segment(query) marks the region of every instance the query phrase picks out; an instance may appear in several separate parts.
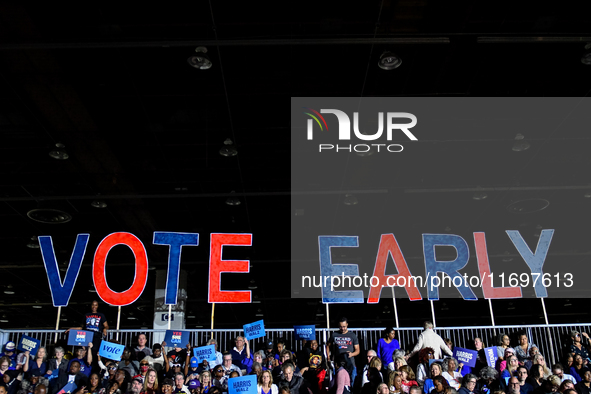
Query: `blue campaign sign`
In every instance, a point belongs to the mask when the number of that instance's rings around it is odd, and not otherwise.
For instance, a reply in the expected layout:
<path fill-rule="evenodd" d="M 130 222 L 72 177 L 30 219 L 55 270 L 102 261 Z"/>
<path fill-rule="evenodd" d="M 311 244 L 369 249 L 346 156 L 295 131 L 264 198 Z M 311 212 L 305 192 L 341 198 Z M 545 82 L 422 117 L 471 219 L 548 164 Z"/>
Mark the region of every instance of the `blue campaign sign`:
<path fill-rule="evenodd" d="M 67 344 L 73 346 L 87 346 L 89 342 L 92 342 L 94 333 L 93 331 L 75 330 L 73 329 L 69 331 L 68 341 Z"/>
<path fill-rule="evenodd" d="M 173 347 L 175 346 L 183 348 L 189 343 L 189 331 L 175 330 L 166 330 L 164 341 L 168 347 Z"/>
<path fill-rule="evenodd" d="M 23 335 L 21 338 L 17 347 L 18 350 L 25 351 L 29 351 L 31 356 L 35 356 L 40 346 L 40 341 L 36 339 Z"/>
<path fill-rule="evenodd" d="M 477 358 L 477 351 L 456 347 L 455 347 L 453 351 L 453 356 L 457 359 L 459 363 L 462 363 L 471 367 L 475 367 Z"/>
<path fill-rule="evenodd" d="M 194 357 L 198 358 L 198 363 L 200 363 L 204 360 L 207 360 L 209 362 L 215 362 L 216 360 L 215 345 L 208 345 L 210 346 L 206 346 L 195 348 L 193 349 Z"/>
<path fill-rule="evenodd" d="M 294 327 L 295 340 L 303 339 L 310 340 L 314 340 L 316 339 L 315 332 L 315 326 L 313 325 L 298 325 Z"/>
<path fill-rule="evenodd" d="M 57 394 L 66 394 L 75 392 L 76 388 L 77 390 L 77 386 L 74 382 L 70 382 L 66 384 Z"/>
<path fill-rule="evenodd" d="M 256 375 L 241 376 L 243 377 L 232 378 L 228 380 L 228 394 L 257 394 L 257 384 Z"/>
<path fill-rule="evenodd" d="M 248 324 L 243 325 L 243 329 L 247 340 L 263 337 L 267 334 L 265 334 L 264 321 L 260 320 L 255 322 Z"/>
<path fill-rule="evenodd" d="M 102 341 L 99 350 L 98 354 L 102 357 L 117 361 L 120 361 L 125 347 L 126 346 L 113 343 Z"/>
<path fill-rule="evenodd" d="M 484 352 L 488 366 L 495 367 L 497 358 L 497 348 L 495 347 L 484 348 Z"/>

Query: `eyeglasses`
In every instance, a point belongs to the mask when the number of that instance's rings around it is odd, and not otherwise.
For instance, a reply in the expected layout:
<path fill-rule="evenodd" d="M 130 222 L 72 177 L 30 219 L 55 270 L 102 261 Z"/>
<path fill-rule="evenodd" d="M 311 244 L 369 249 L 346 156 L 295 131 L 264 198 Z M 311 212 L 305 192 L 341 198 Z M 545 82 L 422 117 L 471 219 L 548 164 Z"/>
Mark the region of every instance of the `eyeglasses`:
<path fill-rule="evenodd" d="M 10 366 L 7 364 L 2 364 L 0 367 L 4 368 L 8 368 Z"/>
<path fill-rule="evenodd" d="M 218 373 L 223 372 L 223 370 L 217 370 L 214 372 Z"/>
<path fill-rule="evenodd" d="M 109 369 L 112 370 L 117 370 L 117 367 L 115 366 L 110 366 Z"/>

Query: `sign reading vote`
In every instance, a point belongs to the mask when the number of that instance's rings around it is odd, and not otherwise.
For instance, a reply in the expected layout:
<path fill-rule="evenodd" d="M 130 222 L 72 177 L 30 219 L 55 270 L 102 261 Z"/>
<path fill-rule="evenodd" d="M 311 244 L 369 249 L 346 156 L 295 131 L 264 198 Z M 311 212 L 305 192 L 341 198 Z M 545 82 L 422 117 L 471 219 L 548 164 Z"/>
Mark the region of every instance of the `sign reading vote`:
<path fill-rule="evenodd" d="M 207 360 L 209 362 L 215 362 L 216 360 L 215 346 L 213 345 L 208 345 L 210 346 L 206 346 L 195 348 L 193 350 L 194 356 L 198 359 L 198 363 L 200 363 L 204 360 Z"/>
<path fill-rule="evenodd" d="M 267 334 L 265 334 L 264 321 L 260 320 L 255 322 L 248 324 L 243 325 L 243 329 L 247 340 L 263 337 Z"/>
<path fill-rule="evenodd" d="M 99 350 L 98 354 L 103 357 L 113 360 L 120 361 L 125 347 L 126 346 L 113 343 L 102 341 Z"/>
<path fill-rule="evenodd" d="M 17 349 L 23 351 L 29 351 L 31 356 L 35 356 L 40 346 L 40 341 L 36 339 L 23 335 L 20 340 Z"/>
<path fill-rule="evenodd" d="M 297 325 L 299 326 L 294 326 L 294 332 L 296 341 L 297 340 L 303 339 L 310 340 L 314 340 L 316 339 L 315 332 L 315 326 L 313 325 Z"/>
<path fill-rule="evenodd" d="M 484 348 L 484 352 L 488 366 L 495 367 L 498 354 L 497 353 L 497 348 L 495 347 Z"/>
<path fill-rule="evenodd" d="M 453 356 L 457 359 L 459 363 L 462 363 L 471 367 L 475 367 L 477 358 L 477 352 L 473 350 L 466 349 L 457 347 L 455 347 L 453 351 Z"/>
<path fill-rule="evenodd" d="M 94 333 L 92 331 L 76 330 L 73 329 L 69 331 L 68 341 L 67 344 L 73 346 L 87 346 L 89 342 L 92 342 Z"/>
<path fill-rule="evenodd" d="M 228 379 L 228 394 L 257 394 L 257 384 L 256 375 L 250 375 L 234 378 Z"/>
<path fill-rule="evenodd" d="M 173 330 L 166 330 L 166 332 L 164 340 L 167 346 L 173 347 L 175 346 L 183 348 L 189 343 L 189 331 Z"/>

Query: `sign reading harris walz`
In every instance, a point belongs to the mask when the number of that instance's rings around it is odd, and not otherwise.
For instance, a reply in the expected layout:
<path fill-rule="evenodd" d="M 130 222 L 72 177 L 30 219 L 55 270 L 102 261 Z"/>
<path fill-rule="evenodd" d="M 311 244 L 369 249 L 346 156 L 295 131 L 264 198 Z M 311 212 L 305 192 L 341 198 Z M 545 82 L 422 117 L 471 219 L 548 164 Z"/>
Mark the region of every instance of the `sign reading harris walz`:
<path fill-rule="evenodd" d="M 489 263 L 484 232 L 473 232 L 479 275 L 469 277 L 458 272 L 469 263 L 469 249 L 466 240 L 459 235 L 447 234 L 423 234 L 423 248 L 426 276 L 413 276 L 406 262 L 394 234 L 382 234 L 372 276 L 360 276 L 358 264 L 332 264 L 331 248 L 359 246 L 357 236 L 318 236 L 320 268 L 320 276 L 302 276 L 302 287 L 321 287 L 323 303 L 364 303 L 364 290 L 335 291 L 336 286 L 370 287 L 367 303 L 379 303 L 382 288 L 396 286 L 405 288 L 410 300 L 423 300 L 418 288 L 426 286 L 429 300 L 439 300 L 439 288 L 446 280 L 456 288 L 465 300 L 478 300 L 471 288 L 482 288 L 485 299 L 522 298 L 522 286 L 527 287 L 531 282 L 537 298 L 548 297 L 547 288 L 553 286 L 572 287 L 574 282 L 572 273 L 557 273 L 553 275 L 543 272 L 543 268 L 554 232 L 553 228 L 541 230 L 537 247 L 533 253 L 519 232 L 514 230 L 506 230 L 507 234 L 525 263 L 531 272 L 505 277 L 504 273 L 492 273 Z M 435 246 L 451 246 L 456 250 L 457 256 L 454 261 L 441 261 L 436 259 Z M 390 255 L 399 274 L 386 276 L 386 263 Z M 438 276 L 439 271 L 448 275 L 442 279 Z"/>
<path fill-rule="evenodd" d="M 142 294 L 147 283 L 148 261 L 146 250 L 142 242 L 133 234 L 125 232 L 116 232 L 105 237 L 96 248 L 93 263 L 93 280 L 98 295 L 105 303 L 116 306 L 122 306 L 134 303 Z M 210 238 L 209 280 L 208 303 L 251 303 L 252 297 L 251 291 L 221 291 L 221 273 L 248 273 L 250 269 L 250 260 L 222 260 L 222 248 L 226 246 L 252 246 L 252 234 L 244 233 L 211 233 Z M 79 273 L 89 240 L 90 234 L 78 234 L 64 280 L 62 281 L 55 254 L 51 236 L 38 236 L 40 249 L 47 274 L 54 306 L 67 306 Z M 199 233 L 154 232 L 153 243 L 169 248 L 168 271 L 165 300 L 166 305 L 176 305 L 182 246 L 199 246 Z M 128 246 L 133 252 L 135 257 L 135 280 L 129 289 L 120 293 L 113 292 L 107 284 L 105 274 L 106 259 L 110 249 L 118 245 Z"/>

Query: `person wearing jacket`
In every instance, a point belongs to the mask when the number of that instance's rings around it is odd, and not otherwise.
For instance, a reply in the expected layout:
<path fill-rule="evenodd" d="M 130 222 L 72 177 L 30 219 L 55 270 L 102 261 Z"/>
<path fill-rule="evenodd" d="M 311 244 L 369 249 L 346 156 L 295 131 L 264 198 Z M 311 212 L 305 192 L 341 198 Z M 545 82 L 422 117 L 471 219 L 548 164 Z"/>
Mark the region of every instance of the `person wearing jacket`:
<path fill-rule="evenodd" d="M 442 352 L 449 356 L 453 356 L 452 352 L 442 338 L 437 334 L 433 330 L 433 322 L 427 321 L 423 324 L 424 330 L 420 335 L 417 344 L 409 355 L 405 356 L 407 360 L 422 349 L 428 347 L 434 348 L 434 359 L 442 359 Z"/>

